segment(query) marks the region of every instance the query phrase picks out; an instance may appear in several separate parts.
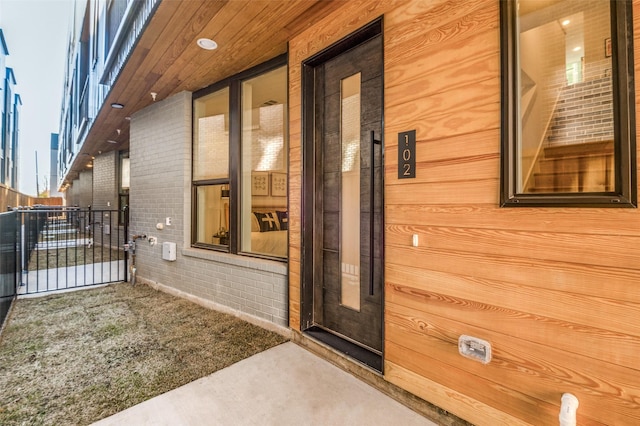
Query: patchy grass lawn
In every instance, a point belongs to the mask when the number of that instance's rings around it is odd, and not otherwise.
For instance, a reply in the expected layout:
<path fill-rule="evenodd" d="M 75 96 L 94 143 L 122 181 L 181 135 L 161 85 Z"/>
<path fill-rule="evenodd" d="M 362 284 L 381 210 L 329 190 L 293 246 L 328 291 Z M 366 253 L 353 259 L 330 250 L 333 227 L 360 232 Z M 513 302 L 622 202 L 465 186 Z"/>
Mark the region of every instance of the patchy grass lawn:
<path fill-rule="evenodd" d="M 124 283 L 100 288 L 31 299 L 18 299 L 0 339 L 0 425 L 42 424 L 55 425 L 74 424 L 89 424 L 232 364 L 285 341 L 284 337 L 233 317 L 154 290 L 144 285 L 131 286 Z"/>

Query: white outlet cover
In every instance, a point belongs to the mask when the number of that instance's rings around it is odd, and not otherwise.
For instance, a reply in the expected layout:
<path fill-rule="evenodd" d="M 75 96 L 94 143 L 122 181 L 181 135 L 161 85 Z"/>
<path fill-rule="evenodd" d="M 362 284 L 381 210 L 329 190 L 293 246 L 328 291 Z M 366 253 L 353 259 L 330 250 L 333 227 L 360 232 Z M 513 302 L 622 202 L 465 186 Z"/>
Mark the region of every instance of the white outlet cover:
<path fill-rule="evenodd" d="M 461 335 L 458 340 L 459 353 L 464 357 L 487 364 L 491 361 L 491 345 L 488 341 L 467 335 Z"/>

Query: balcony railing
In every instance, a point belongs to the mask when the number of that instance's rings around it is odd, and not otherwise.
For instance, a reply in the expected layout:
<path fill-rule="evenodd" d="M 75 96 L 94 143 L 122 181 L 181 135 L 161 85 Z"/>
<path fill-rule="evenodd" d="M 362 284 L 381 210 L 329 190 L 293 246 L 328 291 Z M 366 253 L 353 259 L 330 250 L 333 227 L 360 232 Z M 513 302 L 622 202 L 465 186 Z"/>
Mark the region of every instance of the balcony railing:
<path fill-rule="evenodd" d="M 104 69 L 100 83 L 107 86 L 109 89 L 113 86 L 133 49 L 140 35 L 143 31 L 156 8 L 159 4 L 161 0 L 144 0 L 140 1 L 130 1 L 124 16 L 115 37 L 106 60 Z"/>

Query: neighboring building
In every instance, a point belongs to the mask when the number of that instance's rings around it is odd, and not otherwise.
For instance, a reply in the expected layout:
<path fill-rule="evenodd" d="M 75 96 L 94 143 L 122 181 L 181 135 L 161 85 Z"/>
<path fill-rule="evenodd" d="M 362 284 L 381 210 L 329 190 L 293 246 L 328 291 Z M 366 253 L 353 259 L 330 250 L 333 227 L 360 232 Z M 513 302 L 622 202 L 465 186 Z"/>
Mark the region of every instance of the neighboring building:
<path fill-rule="evenodd" d="M 62 195 L 58 190 L 57 184 L 58 180 L 58 155 L 59 135 L 56 133 L 51 133 L 50 146 L 50 166 L 49 189 L 49 197 L 61 197 Z"/>
<path fill-rule="evenodd" d="M 22 102 L 19 94 L 15 93 L 16 79 L 12 68 L 6 66 L 6 57 L 9 53 L 5 39 L 2 31 L 0 28 L 0 74 L 3 80 L 0 92 L 0 99 L 1 103 L 0 108 L 1 120 L 0 129 L 0 184 L 12 189 L 18 190 L 18 173 L 19 121 Z"/>
<path fill-rule="evenodd" d="M 294 340 L 393 394 L 433 417 L 438 415 L 412 394 L 477 425 L 557 424 L 563 393 L 578 397 L 577 424 L 640 424 L 640 331 L 636 319 L 640 311 L 640 214 L 637 208 L 636 75 L 640 65 L 640 1 L 534 1 L 466 0 L 330 1 L 314 0 L 228 1 L 95 0 L 77 4 L 75 29 L 71 35 L 60 129 L 58 179 L 69 205 L 111 208 L 130 205 L 130 233 L 157 237 L 158 245 L 137 244 L 137 280 L 290 333 Z M 165 249 L 175 244 L 176 260 L 165 260 Z"/>

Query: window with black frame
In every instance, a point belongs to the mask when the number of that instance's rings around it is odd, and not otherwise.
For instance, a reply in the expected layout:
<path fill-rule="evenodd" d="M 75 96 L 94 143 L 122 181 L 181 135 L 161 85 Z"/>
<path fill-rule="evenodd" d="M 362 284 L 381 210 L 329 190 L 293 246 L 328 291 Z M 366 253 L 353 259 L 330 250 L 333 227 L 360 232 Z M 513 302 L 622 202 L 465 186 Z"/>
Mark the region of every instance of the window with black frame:
<path fill-rule="evenodd" d="M 119 179 L 118 203 L 119 217 L 119 225 L 125 225 L 125 220 L 126 210 L 129 206 L 130 171 L 130 160 L 128 151 L 122 151 L 119 155 L 120 162 L 119 163 L 119 171 L 118 175 Z"/>
<path fill-rule="evenodd" d="M 194 242 L 197 244 L 229 246 L 228 234 L 230 230 L 229 215 L 229 129 L 229 88 L 225 87 L 221 89 L 194 100 L 193 163 L 194 202 L 195 229 Z M 223 186 L 226 190 L 226 203 L 223 197 Z"/>
<path fill-rule="evenodd" d="M 287 78 L 286 57 L 283 56 L 194 94 L 193 135 L 193 246 L 253 255 L 263 257 L 286 258 L 288 245 L 287 175 Z"/>
<path fill-rule="evenodd" d="M 502 73 L 503 96 L 502 103 L 502 181 L 501 206 L 589 206 L 636 207 L 636 188 L 635 115 L 633 81 L 633 42 L 631 28 L 631 2 L 594 0 L 541 2 L 536 0 L 501 1 Z"/>

